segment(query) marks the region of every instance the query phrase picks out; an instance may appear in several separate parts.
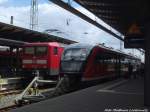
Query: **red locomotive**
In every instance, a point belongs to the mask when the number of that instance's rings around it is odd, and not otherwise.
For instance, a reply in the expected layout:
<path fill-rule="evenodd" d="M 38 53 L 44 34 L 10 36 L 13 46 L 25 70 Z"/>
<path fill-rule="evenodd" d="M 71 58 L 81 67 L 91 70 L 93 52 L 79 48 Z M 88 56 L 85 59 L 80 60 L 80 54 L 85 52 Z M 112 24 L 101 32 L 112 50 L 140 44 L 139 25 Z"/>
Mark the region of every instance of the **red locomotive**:
<path fill-rule="evenodd" d="M 128 73 L 128 70 L 129 66 L 133 66 L 133 71 L 135 70 L 137 65 L 140 64 L 140 59 L 134 57 L 118 51 L 99 45 L 94 46 L 85 44 L 73 44 L 71 45 L 66 47 L 63 54 L 61 62 L 61 75 L 67 77 L 67 80 L 71 88 L 72 88 L 77 85 L 82 79 L 82 81 L 86 81 L 100 79 L 112 77 L 116 77 L 121 76 L 127 77 Z"/>
<path fill-rule="evenodd" d="M 47 43 L 43 42 L 41 43 L 32 43 L 26 44 L 23 48 L 22 65 L 22 67 L 24 71 L 24 74 L 26 71 L 26 75 L 28 72 L 28 76 L 29 76 L 34 73 L 35 70 L 38 70 L 41 76 L 45 78 L 49 78 L 58 76 L 59 72 L 60 64 L 60 59 L 63 51 L 63 47 L 59 43 L 55 42 L 51 42 Z"/>

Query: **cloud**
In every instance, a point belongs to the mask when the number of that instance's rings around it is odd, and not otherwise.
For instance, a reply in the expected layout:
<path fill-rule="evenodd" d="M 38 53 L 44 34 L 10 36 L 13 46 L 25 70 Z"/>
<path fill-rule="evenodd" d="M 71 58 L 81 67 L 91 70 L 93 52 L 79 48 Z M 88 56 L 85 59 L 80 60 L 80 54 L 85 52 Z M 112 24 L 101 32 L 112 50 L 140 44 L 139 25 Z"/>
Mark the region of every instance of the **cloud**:
<path fill-rule="evenodd" d="M 112 41 L 116 39 L 111 38 L 103 31 L 85 21 L 59 7 L 53 4 L 43 3 L 45 4 L 39 4 L 39 25 L 38 30 L 42 32 L 47 29 L 56 29 L 60 31 L 59 33 L 57 32 L 53 32 L 51 33 L 66 38 L 74 40 L 81 42 L 89 43 L 93 44 L 98 43 L 102 43 L 106 42 L 105 38 L 110 38 L 106 40 L 110 41 L 110 40 Z M 0 21 L 2 21 L 8 23 L 10 22 L 10 16 L 14 16 L 14 23 L 15 25 L 27 28 L 29 28 L 30 18 L 30 6 L 26 6 L 16 7 L 10 6 L 12 7 L 0 7 Z M 84 8 L 79 9 L 92 17 L 92 14 L 88 13 Z M 4 11 L 5 9 L 5 13 Z"/>
<path fill-rule="evenodd" d="M 10 23 L 10 17 L 13 16 L 14 16 L 14 25 L 23 27 L 28 28 L 29 28 L 29 14 L 30 16 L 29 11 L 30 7 L 29 6 L 23 7 L 7 7 L 1 6 L 0 9 L 0 20 L 1 22 Z"/>
<path fill-rule="evenodd" d="M 41 4 L 39 7 L 39 24 L 43 26 L 48 29 L 58 29 L 63 32 L 65 32 L 65 34 L 59 34 L 66 38 L 77 40 L 77 41 L 89 43 L 90 42 L 92 44 L 99 43 L 103 43 L 105 38 L 106 34 L 105 32 L 92 25 L 85 21 L 70 13 L 55 5 L 51 4 Z M 85 10 L 86 9 L 79 9 L 82 10 L 88 14 Z M 69 24 L 67 26 L 67 20 L 69 20 Z M 112 39 L 108 37 L 109 39 L 113 41 L 113 37 Z"/>
<path fill-rule="evenodd" d="M 0 5 L 4 3 L 8 2 L 8 0 L 0 0 Z"/>
<path fill-rule="evenodd" d="M 53 30 L 55 31 L 55 29 L 59 31 L 56 32 L 51 32 L 51 35 L 52 34 L 63 37 L 69 39 L 84 43 L 96 44 L 99 43 L 105 43 L 106 46 L 112 47 L 116 49 L 119 49 L 120 47 L 120 41 L 117 39 L 101 30 L 85 21 L 63 9 L 51 3 L 41 3 L 43 4 L 39 4 L 39 23 L 38 30 L 42 32 L 43 32 L 47 29 Z M 7 7 L 1 6 L 0 9 L 0 21 L 7 23 L 11 22 L 10 21 L 10 16 L 14 16 L 14 25 L 20 26 L 22 27 L 29 28 L 30 22 L 30 6 L 20 6 L 14 7 L 16 6 Z M 79 9 L 87 15 L 88 15 L 94 19 L 94 16 L 82 8 L 77 8 Z M 126 52 L 129 52 L 129 50 L 126 50 Z M 3 0 L 0 0 L 0 4 L 1 2 Z"/>

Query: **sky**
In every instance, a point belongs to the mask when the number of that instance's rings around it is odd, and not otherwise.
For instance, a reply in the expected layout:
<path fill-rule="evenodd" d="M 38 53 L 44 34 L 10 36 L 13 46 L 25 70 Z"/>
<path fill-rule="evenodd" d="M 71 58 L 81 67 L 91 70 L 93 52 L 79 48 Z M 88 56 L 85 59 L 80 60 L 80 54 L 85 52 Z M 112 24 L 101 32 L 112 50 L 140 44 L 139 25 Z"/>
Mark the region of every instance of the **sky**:
<path fill-rule="evenodd" d="M 51 34 L 63 37 L 69 39 L 77 41 L 83 43 L 88 43 L 92 44 L 105 43 L 105 45 L 109 47 L 113 47 L 115 49 L 120 49 L 120 41 L 112 36 L 92 25 L 67 11 L 52 3 L 47 0 L 38 0 L 38 26 L 36 30 L 43 32 L 48 29 L 53 30 L 58 30 L 55 32 L 50 32 L 50 34 Z M 10 23 L 10 16 L 14 16 L 14 25 L 26 28 L 30 28 L 30 8 L 31 0 L 0 0 L 0 22 L 9 23 Z M 74 2 L 71 2 L 71 5 L 75 8 L 79 10 L 86 15 L 95 20 L 101 24 L 109 28 L 109 26 L 107 25 L 99 19 L 85 9 L 81 7 Z M 133 53 L 144 59 L 143 56 L 138 51 L 134 50 L 125 50 L 123 47 L 123 42 L 121 47 L 123 51 Z M 63 0 L 66 1 L 68 0 Z"/>

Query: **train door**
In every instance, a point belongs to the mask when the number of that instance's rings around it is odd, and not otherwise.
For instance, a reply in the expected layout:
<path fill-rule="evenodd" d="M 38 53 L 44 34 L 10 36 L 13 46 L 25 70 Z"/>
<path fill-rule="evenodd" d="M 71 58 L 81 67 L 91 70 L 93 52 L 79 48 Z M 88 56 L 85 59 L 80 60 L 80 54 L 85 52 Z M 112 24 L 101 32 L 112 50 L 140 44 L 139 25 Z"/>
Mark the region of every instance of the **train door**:
<path fill-rule="evenodd" d="M 129 60 L 126 56 L 121 56 L 120 60 L 121 60 L 120 74 L 120 76 L 126 76 L 128 74 L 128 70 Z"/>
<path fill-rule="evenodd" d="M 42 46 L 36 46 L 35 49 L 35 57 L 33 59 L 35 63 L 36 63 L 35 68 L 40 69 L 47 69 L 48 65 L 47 67 L 48 55 L 48 53 L 49 49 L 48 51 L 48 46 L 44 46 L 40 45 Z"/>
<path fill-rule="evenodd" d="M 111 52 L 106 52 L 108 51 L 104 52 L 104 57 L 103 55 L 104 59 L 105 73 L 107 75 L 116 75 L 116 73 L 114 72 L 116 72 L 115 68 L 116 60 L 115 55 L 117 55 Z"/>
<path fill-rule="evenodd" d="M 93 48 L 93 49 L 88 58 L 86 64 L 84 73 L 84 77 L 89 78 L 100 78 L 98 77 L 104 75 L 104 71 L 103 60 L 103 55 L 102 54 L 103 50 L 98 47 L 97 47 Z"/>
<path fill-rule="evenodd" d="M 56 46 L 51 46 L 50 55 L 50 75 L 58 75 L 59 74 L 60 62 L 61 57 L 63 50 L 63 48 Z"/>
<path fill-rule="evenodd" d="M 119 76 L 120 78 L 121 72 L 121 56 L 120 55 L 116 55 L 116 65 L 115 66 L 116 76 Z"/>

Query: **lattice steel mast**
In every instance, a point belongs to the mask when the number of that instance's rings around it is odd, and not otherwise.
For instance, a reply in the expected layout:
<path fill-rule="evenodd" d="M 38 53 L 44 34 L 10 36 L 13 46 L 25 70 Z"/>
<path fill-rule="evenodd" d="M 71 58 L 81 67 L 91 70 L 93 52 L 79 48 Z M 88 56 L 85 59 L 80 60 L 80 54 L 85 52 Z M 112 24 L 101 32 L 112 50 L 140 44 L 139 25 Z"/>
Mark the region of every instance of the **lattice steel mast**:
<path fill-rule="evenodd" d="M 31 4 L 30 15 L 30 29 L 33 30 L 37 30 L 38 26 L 38 0 L 31 0 Z"/>

